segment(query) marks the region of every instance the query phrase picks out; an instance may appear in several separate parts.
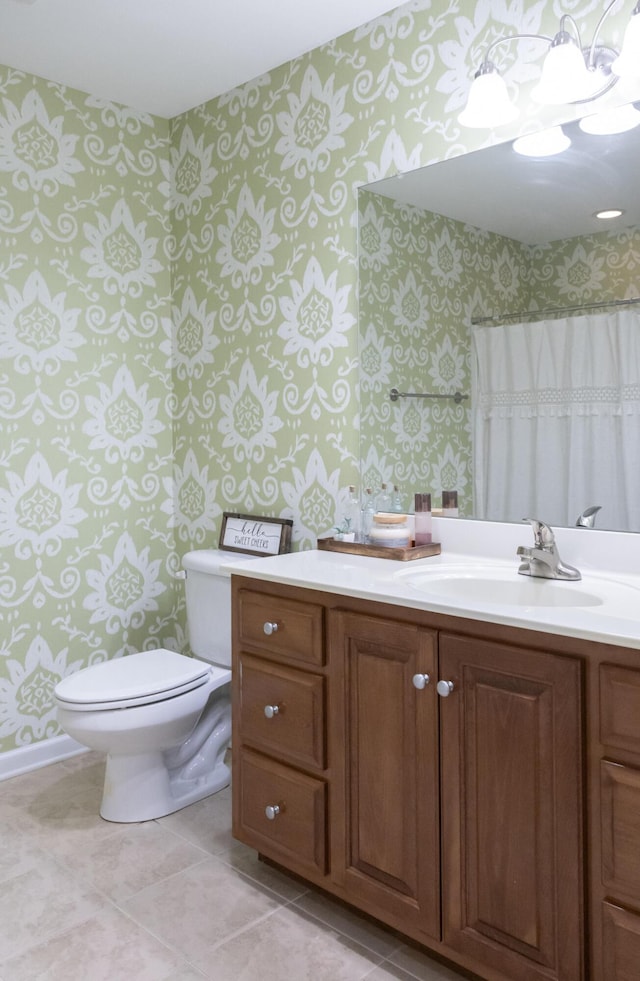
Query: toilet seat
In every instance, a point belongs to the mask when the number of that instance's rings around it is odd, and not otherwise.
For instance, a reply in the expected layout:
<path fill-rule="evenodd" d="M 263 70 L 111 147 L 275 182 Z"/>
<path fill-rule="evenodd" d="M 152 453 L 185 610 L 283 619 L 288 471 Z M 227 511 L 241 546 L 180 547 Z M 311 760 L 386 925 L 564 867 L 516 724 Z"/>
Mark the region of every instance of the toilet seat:
<path fill-rule="evenodd" d="M 121 709 L 162 701 L 201 687 L 210 680 L 231 673 L 226 669 L 216 668 L 202 661 L 162 648 L 150 651 L 146 651 L 100 663 L 72 674 L 60 681 L 55 689 L 55 695 L 60 704 L 70 711 L 93 711 Z"/>

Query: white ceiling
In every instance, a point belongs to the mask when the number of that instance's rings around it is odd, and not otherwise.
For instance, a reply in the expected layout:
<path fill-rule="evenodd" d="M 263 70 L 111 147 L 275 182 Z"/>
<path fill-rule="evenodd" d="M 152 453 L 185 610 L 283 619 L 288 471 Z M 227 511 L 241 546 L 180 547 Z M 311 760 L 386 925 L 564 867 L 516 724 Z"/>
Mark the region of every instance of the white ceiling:
<path fill-rule="evenodd" d="M 400 0 L 0 0 L 0 63 L 168 119 L 279 66 L 351 30 L 400 5 Z"/>

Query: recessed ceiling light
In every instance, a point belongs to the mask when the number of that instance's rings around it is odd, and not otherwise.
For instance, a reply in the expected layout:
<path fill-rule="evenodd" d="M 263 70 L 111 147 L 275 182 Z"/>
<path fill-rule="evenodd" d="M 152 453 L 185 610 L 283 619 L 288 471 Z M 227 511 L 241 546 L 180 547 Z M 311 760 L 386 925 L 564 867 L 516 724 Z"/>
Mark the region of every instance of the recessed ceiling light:
<path fill-rule="evenodd" d="M 607 209 L 596 212 L 594 216 L 601 220 L 607 220 L 614 219 L 620 217 L 624 213 L 622 209 Z"/>

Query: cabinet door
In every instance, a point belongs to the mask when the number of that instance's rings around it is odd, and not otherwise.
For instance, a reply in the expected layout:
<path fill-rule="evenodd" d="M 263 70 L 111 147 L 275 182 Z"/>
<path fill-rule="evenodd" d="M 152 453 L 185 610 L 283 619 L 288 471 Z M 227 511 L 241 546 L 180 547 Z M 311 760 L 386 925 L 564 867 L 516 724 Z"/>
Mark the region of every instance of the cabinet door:
<path fill-rule="evenodd" d="M 443 634 L 440 639 L 440 678 L 454 684 L 449 696 L 441 700 L 443 860 L 443 939 L 448 946 L 513 979 L 575 981 L 583 977 L 583 894 L 580 868 L 582 847 L 581 681 L 579 663 L 547 653 Z"/>
<path fill-rule="evenodd" d="M 335 695 L 332 706 L 333 759 L 337 769 L 332 785 L 332 877 L 362 909 L 405 931 L 408 927 L 439 939 L 439 848 L 437 730 L 435 686 L 435 634 L 405 624 L 365 615 L 339 612 L 331 620 L 331 653 Z M 421 689 L 414 686 L 413 675 L 428 675 L 430 680 Z"/>
<path fill-rule="evenodd" d="M 602 974 L 603 981 L 637 981 L 640 969 L 640 915 L 606 902 L 602 906 L 604 945 L 604 952 Z"/>

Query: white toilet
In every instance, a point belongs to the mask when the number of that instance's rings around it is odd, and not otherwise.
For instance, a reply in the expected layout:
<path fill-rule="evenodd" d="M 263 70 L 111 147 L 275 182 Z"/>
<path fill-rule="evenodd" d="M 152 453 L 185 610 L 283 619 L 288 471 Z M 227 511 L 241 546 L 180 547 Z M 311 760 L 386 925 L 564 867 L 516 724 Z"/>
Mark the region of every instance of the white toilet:
<path fill-rule="evenodd" d="M 216 792 L 230 784 L 230 771 L 224 760 L 231 736 L 231 603 L 230 576 L 221 572 L 221 566 L 250 556 L 216 550 L 198 550 L 187 553 L 182 561 L 186 576 L 186 600 L 191 649 L 198 659 L 164 649 L 141 652 L 85 668 L 61 680 L 54 690 L 59 725 L 79 743 L 108 754 L 100 816 L 115 822 L 139 822 L 161 817 Z"/>

